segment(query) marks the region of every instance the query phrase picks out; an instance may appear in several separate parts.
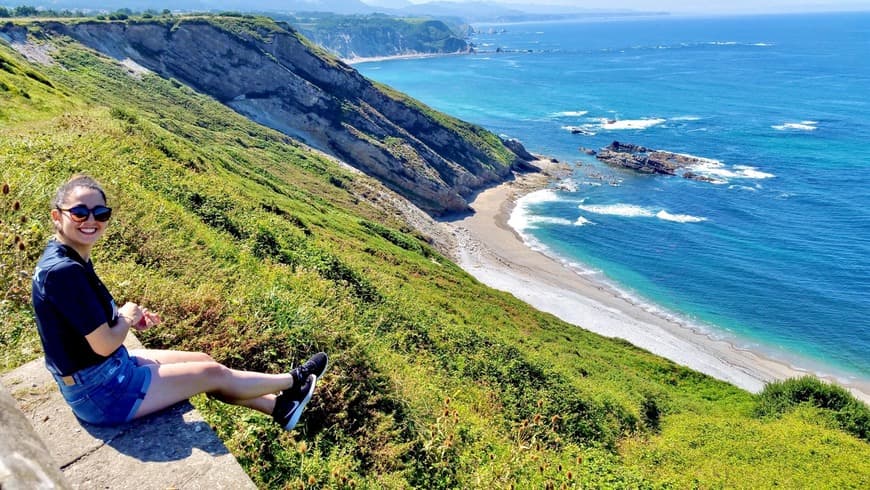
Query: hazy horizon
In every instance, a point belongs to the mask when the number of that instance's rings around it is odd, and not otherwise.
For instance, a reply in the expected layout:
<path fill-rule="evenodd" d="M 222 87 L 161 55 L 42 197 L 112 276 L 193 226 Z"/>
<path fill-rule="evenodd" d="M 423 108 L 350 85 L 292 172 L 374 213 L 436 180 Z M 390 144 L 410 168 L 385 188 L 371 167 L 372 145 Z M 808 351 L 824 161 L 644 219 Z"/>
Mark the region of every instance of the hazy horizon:
<path fill-rule="evenodd" d="M 706 2 L 691 2 L 682 0 L 504 0 L 482 0 L 481 3 L 493 3 L 515 8 L 525 6 L 544 7 L 548 6 L 563 7 L 576 7 L 580 10 L 601 10 L 610 11 L 625 10 L 658 12 L 665 11 L 675 13 L 695 14 L 786 13 L 832 11 L 870 11 L 870 0 L 841 0 L 830 2 L 815 0 L 798 1 L 790 0 L 718 0 Z M 420 4 L 441 2 L 468 3 L 462 0 L 408 0 L 407 3 Z M 365 3 L 382 5 L 402 3 L 404 0 L 361 0 Z"/>

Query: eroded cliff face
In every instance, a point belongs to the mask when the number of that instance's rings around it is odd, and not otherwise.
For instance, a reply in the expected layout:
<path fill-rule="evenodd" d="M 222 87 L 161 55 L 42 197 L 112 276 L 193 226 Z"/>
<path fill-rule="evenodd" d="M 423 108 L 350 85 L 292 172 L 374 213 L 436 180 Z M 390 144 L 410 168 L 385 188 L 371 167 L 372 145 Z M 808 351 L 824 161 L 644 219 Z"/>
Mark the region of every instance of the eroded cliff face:
<path fill-rule="evenodd" d="M 380 180 L 433 215 L 467 210 L 466 197 L 478 189 L 505 179 L 514 165 L 522 168 L 524 159 L 505 147 L 499 139 L 481 128 L 438 114 L 398 94 L 386 93 L 346 64 L 314 51 L 290 26 L 237 19 L 187 19 L 174 22 L 88 22 L 73 24 L 47 23 L 42 26 L 50 32 L 69 36 L 89 47 L 119 60 L 130 59 L 164 77 L 171 77 L 212 96 L 255 121 L 278 130 L 339 158 Z"/>

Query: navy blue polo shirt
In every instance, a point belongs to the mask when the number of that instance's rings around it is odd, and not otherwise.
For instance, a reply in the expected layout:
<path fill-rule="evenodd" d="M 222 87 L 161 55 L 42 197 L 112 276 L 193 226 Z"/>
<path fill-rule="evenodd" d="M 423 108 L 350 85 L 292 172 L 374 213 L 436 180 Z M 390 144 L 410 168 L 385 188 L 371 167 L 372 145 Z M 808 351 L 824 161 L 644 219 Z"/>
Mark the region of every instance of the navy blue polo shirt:
<path fill-rule="evenodd" d="M 94 352 L 85 337 L 106 322 L 111 326 L 117 323 L 117 309 L 111 294 L 95 273 L 92 262 L 86 261 L 73 249 L 55 240 L 50 240 L 34 271 L 32 287 L 32 302 L 48 368 L 56 374 L 63 376 L 69 375 L 81 369 L 99 364 L 107 358 Z"/>

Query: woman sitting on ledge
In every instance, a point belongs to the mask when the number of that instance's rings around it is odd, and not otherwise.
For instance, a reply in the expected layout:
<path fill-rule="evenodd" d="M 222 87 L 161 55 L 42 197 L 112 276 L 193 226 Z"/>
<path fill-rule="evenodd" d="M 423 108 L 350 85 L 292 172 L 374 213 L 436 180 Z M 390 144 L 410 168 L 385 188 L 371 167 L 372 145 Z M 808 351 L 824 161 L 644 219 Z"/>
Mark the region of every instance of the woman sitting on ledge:
<path fill-rule="evenodd" d="M 56 233 L 38 262 L 33 278 L 32 299 L 47 366 L 57 382 L 63 396 L 77 417 L 85 422 L 102 425 L 120 424 L 155 412 L 200 393 L 208 393 L 226 402 L 255 409 L 269 415 L 286 430 L 291 430 L 297 423 L 327 365 L 327 356 L 320 352 L 302 365 L 286 374 L 268 374 L 235 370 L 218 363 L 205 353 L 167 350 L 135 350 L 129 353 L 123 343 L 130 328 L 144 330 L 161 323 L 159 316 L 130 301 L 118 308 L 108 290 L 95 273 L 90 257 L 92 247 L 105 232 L 112 214 L 101 186 L 91 177 L 80 175 L 72 178 L 58 189 L 51 211 L 51 217 Z"/>

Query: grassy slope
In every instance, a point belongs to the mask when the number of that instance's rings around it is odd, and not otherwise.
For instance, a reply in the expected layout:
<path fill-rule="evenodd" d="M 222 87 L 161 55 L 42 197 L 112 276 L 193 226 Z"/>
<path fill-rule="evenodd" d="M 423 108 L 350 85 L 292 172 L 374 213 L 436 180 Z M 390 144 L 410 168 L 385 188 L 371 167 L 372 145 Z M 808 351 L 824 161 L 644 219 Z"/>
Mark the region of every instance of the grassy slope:
<path fill-rule="evenodd" d="M 166 318 L 166 325 L 143 336 L 148 346 L 205 350 L 233 367 L 279 371 L 321 348 L 333 355 L 333 365 L 296 433 L 281 433 L 264 417 L 200 397 L 196 402 L 258 484 L 265 487 L 500 487 L 589 486 L 612 487 L 867 487 L 870 470 L 870 444 L 837 429 L 828 413 L 805 405 L 781 416 L 755 417 L 756 397 L 618 341 L 605 339 L 532 310 L 511 296 L 485 288 L 356 194 L 371 185 L 280 135 L 256 125 L 183 86 L 151 76 L 136 81 L 118 65 L 69 44 L 54 55 L 66 68 L 33 66 L 0 45 L 0 178 L 11 185 L 11 194 L 2 197 L 3 232 L 14 231 L 28 242 L 25 252 L 3 252 L 2 290 L 8 299 L 0 304 L 0 346 L 5 370 L 40 354 L 25 295 L 14 293 L 10 264 L 30 268 L 50 232 L 45 205 L 56 185 L 73 172 L 86 171 L 106 183 L 117 216 L 94 257 L 98 270 L 118 300 L 140 300 Z M 13 199 L 21 203 L 21 211 L 9 211 Z"/>

